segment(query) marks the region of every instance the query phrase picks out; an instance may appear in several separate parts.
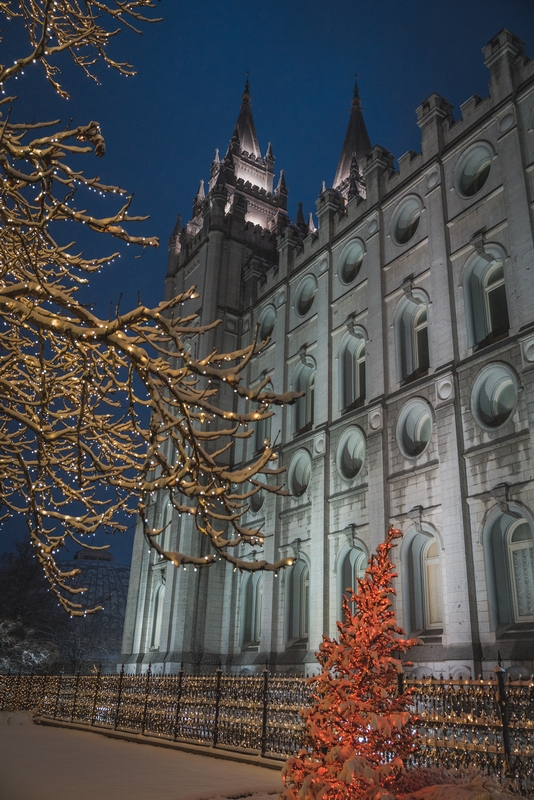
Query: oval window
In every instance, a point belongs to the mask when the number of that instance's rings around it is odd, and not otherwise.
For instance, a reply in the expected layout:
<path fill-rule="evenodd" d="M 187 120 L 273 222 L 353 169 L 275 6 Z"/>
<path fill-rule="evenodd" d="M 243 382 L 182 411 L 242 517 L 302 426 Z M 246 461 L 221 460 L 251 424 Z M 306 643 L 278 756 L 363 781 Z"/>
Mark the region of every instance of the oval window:
<path fill-rule="evenodd" d="M 294 456 L 291 462 L 289 469 L 288 481 L 291 494 L 298 497 L 304 494 L 308 487 L 311 475 L 311 460 L 309 454 L 305 451 L 301 451 Z"/>
<path fill-rule="evenodd" d="M 352 428 L 344 432 L 341 438 L 337 449 L 336 462 L 339 471 L 342 477 L 346 480 L 352 480 L 358 475 L 362 468 L 365 456 L 365 439 L 363 434 L 359 428 Z"/>
<path fill-rule="evenodd" d="M 507 422 L 515 408 L 517 400 L 517 383 L 514 373 L 503 364 L 489 366 L 483 370 L 476 380 L 472 392 L 471 405 L 474 416 L 480 426 L 484 428 L 495 429 Z"/>
<path fill-rule="evenodd" d="M 408 403 L 401 412 L 397 425 L 397 440 L 400 448 L 404 455 L 410 458 L 415 458 L 424 452 L 430 440 L 432 432 L 432 419 L 430 407 L 423 400 L 413 400 Z"/>
<path fill-rule="evenodd" d="M 480 191 L 486 182 L 491 168 L 491 163 L 493 155 L 491 150 L 488 145 L 480 143 L 476 145 L 465 154 L 461 160 L 458 168 L 457 189 L 460 194 L 467 198 L 471 197 Z"/>
<path fill-rule="evenodd" d="M 262 341 L 270 337 L 273 331 L 276 320 L 276 309 L 272 306 L 267 306 L 262 313 L 259 320 L 259 340 Z"/>
<path fill-rule="evenodd" d="M 403 245 L 409 242 L 415 234 L 419 225 L 421 215 L 422 207 L 421 203 L 418 198 L 413 196 L 404 200 L 400 205 L 394 215 L 392 229 L 394 242 L 400 245 Z"/>
<path fill-rule="evenodd" d="M 341 264 L 339 272 L 340 280 L 345 284 L 351 283 L 357 276 L 361 267 L 364 255 L 364 250 L 360 241 L 356 240 L 349 244 L 341 258 Z"/>
<path fill-rule="evenodd" d="M 317 283 L 315 277 L 312 275 L 307 275 L 302 281 L 297 290 L 296 304 L 295 304 L 297 313 L 301 316 L 305 316 L 312 307 L 317 289 Z"/>

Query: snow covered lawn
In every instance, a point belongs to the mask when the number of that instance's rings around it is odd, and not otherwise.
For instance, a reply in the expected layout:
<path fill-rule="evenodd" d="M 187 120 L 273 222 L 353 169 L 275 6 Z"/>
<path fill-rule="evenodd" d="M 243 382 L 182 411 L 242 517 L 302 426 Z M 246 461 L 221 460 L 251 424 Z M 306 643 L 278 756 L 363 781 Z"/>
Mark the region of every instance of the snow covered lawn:
<path fill-rule="evenodd" d="M 205 800 L 254 796 L 251 800 L 275 800 L 282 787 L 280 773 L 270 769 L 145 745 L 139 745 L 89 733 L 37 725 L 32 722 L 30 715 L 20 712 L 0 712 L 0 800 Z"/>

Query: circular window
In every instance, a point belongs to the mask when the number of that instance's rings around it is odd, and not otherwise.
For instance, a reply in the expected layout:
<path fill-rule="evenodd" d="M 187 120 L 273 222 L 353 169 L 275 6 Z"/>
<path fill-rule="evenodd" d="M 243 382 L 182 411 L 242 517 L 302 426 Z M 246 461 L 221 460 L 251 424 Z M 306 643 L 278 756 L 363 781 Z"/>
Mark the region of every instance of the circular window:
<path fill-rule="evenodd" d="M 419 225 L 422 208 L 420 200 L 417 197 L 413 196 L 404 200 L 400 205 L 394 215 L 392 227 L 394 241 L 400 245 L 404 245 L 412 239 L 416 232 Z"/>
<path fill-rule="evenodd" d="M 309 484 L 311 473 L 311 460 L 309 454 L 305 451 L 300 451 L 292 459 L 289 469 L 288 481 L 291 494 L 298 497 L 304 494 Z"/>
<path fill-rule="evenodd" d="M 503 364 L 489 366 L 483 370 L 476 380 L 472 390 L 471 407 L 476 420 L 484 428 L 495 429 L 502 425 L 509 419 L 515 408 L 517 397 L 517 381 L 512 371 Z"/>
<path fill-rule="evenodd" d="M 342 477 L 347 480 L 352 480 L 358 475 L 362 467 L 365 456 L 365 439 L 363 434 L 359 428 L 352 428 L 345 431 L 341 438 L 337 449 L 336 462 L 339 471 Z"/>
<path fill-rule="evenodd" d="M 249 498 L 249 504 L 250 508 L 253 513 L 257 513 L 262 507 L 264 503 L 265 498 L 264 491 L 260 488 L 256 493 Z M 257 474 L 253 477 L 257 482 L 265 483 L 265 478 L 261 474 Z"/>
<path fill-rule="evenodd" d="M 361 241 L 355 240 L 348 245 L 341 257 L 341 264 L 339 272 L 340 280 L 346 284 L 351 283 L 357 276 L 361 267 L 364 255 L 364 251 Z"/>
<path fill-rule="evenodd" d="M 432 429 L 432 419 L 430 407 L 422 400 L 413 400 L 406 405 L 401 412 L 397 425 L 397 440 L 400 448 L 404 455 L 411 458 L 419 456 L 426 448 L 431 437 Z"/>
<path fill-rule="evenodd" d="M 310 274 L 305 277 L 300 284 L 297 291 L 296 302 L 296 308 L 297 312 L 300 316 L 304 316 L 312 307 L 317 289 L 317 283 L 315 277 Z"/>
<path fill-rule="evenodd" d="M 457 175 L 457 190 L 463 197 L 471 197 L 481 190 L 488 178 L 491 166 L 492 156 L 492 152 L 488 145 L 480 143 L 472 148 L 464 155 L 459 164 Z"/>
<path fill-rule="evenodd" d="M 267 306 L 262 313 L 259 320 L 259 340 L 262 341 L 271 336 L 276 320 L 276 309 L 272 306 Z"/>

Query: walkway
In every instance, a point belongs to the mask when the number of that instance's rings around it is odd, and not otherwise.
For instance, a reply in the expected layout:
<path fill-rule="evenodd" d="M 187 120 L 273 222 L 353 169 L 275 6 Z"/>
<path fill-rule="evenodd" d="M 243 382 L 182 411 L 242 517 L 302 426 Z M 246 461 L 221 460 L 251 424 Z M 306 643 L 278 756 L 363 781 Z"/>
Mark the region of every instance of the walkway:
<path fill-rule="evenodd" d="M 0 800 L 129 800 L 207 800 L 213 798 L 240 798 L 254 794 L 261 795 L 252 800 L 267 800 L 264 795 L 271 794 L 270 800 L 274 800 L 282 785 L 279 773 L 270 769 L 150 746 L 126 742 L 91 733 L 35 725 L 28 714 L 0 712 Z"/>

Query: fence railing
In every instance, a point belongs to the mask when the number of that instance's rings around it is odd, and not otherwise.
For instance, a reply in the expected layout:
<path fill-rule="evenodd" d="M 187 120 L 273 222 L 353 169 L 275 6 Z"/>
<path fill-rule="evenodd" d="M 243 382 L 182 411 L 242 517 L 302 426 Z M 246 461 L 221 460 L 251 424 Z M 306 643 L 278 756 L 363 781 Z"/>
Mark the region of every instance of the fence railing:
<path fill-rule="evenodd" d="M 219 668 L 213 675 L 192 676 L 183 672 L 170 676 L 153 675 L 150 669 L 143 675 L 103 675 L 9 676 L 0 674 L 0 709 L 37 709 L 40 716 L 89 726 L 133 732 L 177 741 L 208 745 L 282 759 L 299 751 L 304 744 L 304 727 L 299 711 L 309 705 L 310 689 L 304 678 L 272 675 L 265 669 L 262 675 L 242 677 L 224 674 Z M 410 688 L 413 700 L 414 722 L 420 734 L 421 747 L 413 758 L 413 765 L 455 767 L 474 766 L 490 774 L 514 776 L 519 790 L 530 791 L 534 765 L 534 680 L 505 681 L 503 671 L 490 680 L 406 679 L 400 682 L 400 689 Z"/>

